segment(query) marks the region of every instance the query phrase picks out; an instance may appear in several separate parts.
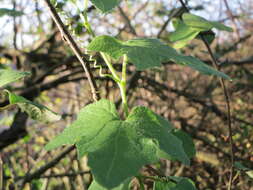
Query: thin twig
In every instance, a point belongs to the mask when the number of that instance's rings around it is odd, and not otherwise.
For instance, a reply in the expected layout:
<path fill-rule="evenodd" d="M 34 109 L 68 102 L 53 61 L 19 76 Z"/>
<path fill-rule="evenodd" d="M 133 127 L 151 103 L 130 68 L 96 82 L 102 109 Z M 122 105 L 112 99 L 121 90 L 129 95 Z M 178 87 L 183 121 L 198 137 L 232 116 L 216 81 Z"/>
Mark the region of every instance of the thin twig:
<path fill-rule="evenodd" d="M 222 87 L 225 98 L 227 110 L 228 129 L 229 133 L 229 137 L 230 153 L 231 164 L 230 171 L 228 186 L 228 190 L 231 190 L 232 188 L 233 179 L 234 167 L 234 153 L 233 144 L 232 133 L 232 129 L 231 114 L 230 101 L 227 89 L 226 88 L 225 82 L 223 78 L 219 78 L 220 83 Z M 211 57 L 213 65 L 215 68 L 215 69 L 219 70 L 218 63 L 207 41 L 204 36 L 200 34 L 201 38 L 205 45 Z M 183 1 L 184 0 L 179 0 L 182 6 L 189 12 L 189 9 L 188 9 Z"/>
<path fill-rule="evenodd" d="M 74 150 L 75 147 L 73 146 L 69 146 L 71 147 L 68 147 L 61 152 L 61 153 L 56 156 L 50 161 L 46 164 L 41 167 L 37 170 L 32 173 L 28 173 L 24 178 L 22 182 L 22 185 L 20 186 L 24 187 L 25 184 L 32 181 L 34 179 L 38 178 L 49 169 L 53 167 L 63 158 L 73 150 Z"/>
<path fill-rule="evenodd" d="M 63 37 L 67 42 L 80 62 L 85 72 L 90 86 L 94 101 L 96 101 L 100 98 L 99 95 L 99 94 L 95 80 L 90 70 L 90 68 L 89 64 L 87 64 L 88 62 L 82 54 L 81 50 L 80 49 L 68 31 L 62 21 L 53 5 L 50 2 L 50 0 L 45 0 L 46 4 L 48 7 L 50 11 L 51 16 L 56 24 Z"/>

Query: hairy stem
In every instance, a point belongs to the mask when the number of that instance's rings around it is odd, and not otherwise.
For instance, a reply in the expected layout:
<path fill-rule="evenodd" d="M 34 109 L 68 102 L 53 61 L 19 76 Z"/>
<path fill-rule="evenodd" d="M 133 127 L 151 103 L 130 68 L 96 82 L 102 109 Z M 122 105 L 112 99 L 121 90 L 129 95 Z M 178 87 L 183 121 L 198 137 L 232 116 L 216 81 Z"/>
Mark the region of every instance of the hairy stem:
<path fill-rule="evenodd" d="M 69 32 L 66 28 L 58 14 L 54 7 L 51 3 L 50 0 L 45 0 L 45 2 L 49 9 L 52 17 L 58 28 L 64 38 L 68 43 L 74 53 L 78 59 L 82 66 L 85 72 L 88 79 L 89 84 L 92 92 L 94 101 L 96 101 L 100 98 L 96 83 L 94 78 L 90 70 L 90 65 L 88 64 L 88 60 L 87 60 L 83 57 L 82 52 L 72 37 Z"/>

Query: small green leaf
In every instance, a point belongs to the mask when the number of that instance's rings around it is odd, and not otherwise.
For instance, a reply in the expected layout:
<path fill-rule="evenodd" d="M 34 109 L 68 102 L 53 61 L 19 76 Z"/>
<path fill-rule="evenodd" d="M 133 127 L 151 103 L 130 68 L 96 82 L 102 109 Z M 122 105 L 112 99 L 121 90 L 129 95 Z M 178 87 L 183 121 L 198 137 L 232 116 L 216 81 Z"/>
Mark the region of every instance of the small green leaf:
<path fill-rule="evenodd" d="M 202 17 L 192 14 L 188 13 L 184 13 L 182 17 L 184 22 L 187 26 L 191 27 L 200 31 L 207 31 L 213 28 L 215 28 L 219 30 L 222 30 L 230 32 L 234 31 L 232 29 L 232 28 L 226 26 L 218 22 L 213 21 L 209 21 Z"/>
<path fill-rule="evenodd" d="M 240 162 L 235 162 L 234 165 L 236 169 L 244 171 L 248 171 L 251 169 L 245 166 Z"/>
<path fill-rule="evenodd" d="M 182 21 L 180 19 L 176 19 L 176 24 L 174 24 L 175 28 L 175 32 L 171 33 L 169 36 L 169 40 L 172 42 L 177 42 L 175 43 L 174 43 L 173 47 L 177 49 L 181 48 L 188 44 L 188 42 L 195 38 L 199 33 L 201 31 L 195 30 L 195 29 L 188 26 Z M 175 23 L 175 18 L 174 21 Z"/>
<path fill-rule="evenodd" d="M 176 50 L 171 47 L 166 45 L 157 39 L 138 39 L 130 40 L 126 42 L 121 41 L 109 36 L 99 36 L 92 40 L 92 42 L 87 46 L 88 50 L 93 51 L 98 51 L 106 53 L 115 59 L 117 59 L 126 54 L 130 62 L 132 62 L 137 68 L 137 70 L 142 70 L 154 67 L 161 66 L 161 63 L 168 61 L 173 61 L 179 64 L 188 66 L 204 74 L 211 75 L 215 75 L 227 79 L 231 79 L 223 73 L 218 71 L 207 65 L 201 61 L 195 58 L 190 56 L 186 56 L 179 54 Z"/>
<path fill-rule="evenodd" d="M 9 97 L 10 104 L 14 104 L 18 105 L 21 109 L 21 110 L 26 112 L 32 119 L 45 123 L 46 123 L 57 121 L 61 119 L 60 115 L 59 115 L 54 112 L 50 110 L 46 107 L 44 106 L 30 101 L 21 96 L 19 96 L 6 90 L 4 91 L 7 92 Z"/>
<path fill-rule="evenodd" d="M 1 87 L 8 84 L 16 81 L 21 79 L 30 74 L 29 72 L 20 72 L 12 70 L 6 69 L 0 69 L 0 87 Z"/>
<path fill-rule="evenodd" d="M 5 16 L 21 16 L 25 14 L 21 11 L 19 11 L 11 9 L 4 8 L 0 8 L 0 17 Z"/>
<path fill-rule="evenodd" d="M 167 183 L 165 180 L 164 182 L 158 181 L 160 182 L 156 181 L 153 190 L 197 190 L 194 184 L 191 179 L 186 178 L 184 177 L 180 177 L 170 176 L 169 175 Z M 173 182 L 171 181 L 172 179 L 173 181 Z"/>
<path fill-rule="evenodd" d="M 213 27 L 211 23 L 202 17 L 192 14 L 188 13 L 184 13 L 182 17 L 184 22 L 187 26 L 191 27 L 200 31 L 207 31 L 211 29 Z"/>
<path fill-rule="evenodd" d="M 101 12 L 106 13 L 110 11 L 114 8 L 119 4 L 121 0 L 91 0 L 92 4 L 101 11 Z"/>
<path fill-rule="evenodd" d="M 183 179 L 179 181 L 175 187 L 171 188 L 171 190 L 197 190 L 195 186 L 190 180 L 186 179 Z"/>

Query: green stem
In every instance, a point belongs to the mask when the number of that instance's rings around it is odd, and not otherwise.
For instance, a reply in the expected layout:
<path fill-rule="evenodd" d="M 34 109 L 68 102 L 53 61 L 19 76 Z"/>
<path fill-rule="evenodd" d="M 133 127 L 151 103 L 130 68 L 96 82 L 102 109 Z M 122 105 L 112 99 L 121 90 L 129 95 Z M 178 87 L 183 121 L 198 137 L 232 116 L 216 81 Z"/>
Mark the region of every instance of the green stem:
<path fill-rule="evenodd" d="M 126 71 L 128 60 L 126 55 L 125 54 L 123 58 L 122 73 L 122 78 L 120 82 L 121 83 L 118 83 L 120 89 L 122 100 L 123 109 L 125 114 L 125 117 L 127 117 L 129 113 L 129 111 L 127 99 L 126 90 L 127 78 Z"/>
<path fill-rule="evenodd" d="M 126 117 L 128 116 L 129 112 L 126 93 L 126 78 L 127 80 L 126 73 L 126 69 L 128 60 L 126 55 L 124 55 L 122 69 L 122 76 L 121 80 L 111 62 L 110 58 L 106 53 L 100 52 L 100 54 L 104 60 L 109 69 L 112 74 L 113 75 L 109 75 L 118 85 L 119 86 L 121 95 L 123 108 L 125 116 Z M 95 34 L 90 25 L 89 20 L 88 22 L 87 10 L 88 0 L 85 0 L 84 3 L 85 7 L 84 9 L 84 13 L 82 14 L 77 4 L 75 4 L 80 14 L 79 14 L 84 23 L 84 25 L 87 30 L 92 36 L 94 39 L 95 35 Z"/>
<path fill-rule="evenodd" d="M 115 82 L 120 83 L 121 81 L 118 75 L 117 74 L 117 73 L 112 64 L 109 57 L 105 53 L 101 52 L 100 53 L 101 55 L 109 69 L 112 74 L 113 78 Z"/>

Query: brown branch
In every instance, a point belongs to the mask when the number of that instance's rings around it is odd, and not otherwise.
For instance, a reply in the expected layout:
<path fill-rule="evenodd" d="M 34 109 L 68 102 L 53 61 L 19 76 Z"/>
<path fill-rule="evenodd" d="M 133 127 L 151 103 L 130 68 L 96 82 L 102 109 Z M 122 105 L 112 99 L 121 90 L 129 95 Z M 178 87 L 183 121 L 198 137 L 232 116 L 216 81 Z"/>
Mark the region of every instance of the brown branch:
<path fill-rule="evenodd" d="M 28 173 L 24 178 L 22 182 L 22 186 L 23 188 L 25 184 L 32 181 L 34 179 L 38 178 L 49 169 L 53 167 L 63 158 L 73 150 L 74 150 L 75 147 L 73 146 L 69 146 L 71 147 L 68 147 L 61 152 L 61 153 L 56 156 L 50 161 L 48 163 L 41 167 L 37 170 L 32 173 Z"/>
<path fill-rule="evenodd" d="M 90 73 L 90 68 L 89 64 L 87 64 L 88 62 L 82 54 L 81 50 L 80 49 L 68 31 L 62 21 L 57 12 L 53 6 L 50 2 L 50 0 L 45 0 L 45 2 L 48 7 L 50 11 L 51 16 L 56 24 L 62 35 L 64 39 L 65 39 L 80 62 L 86 74 L 90 86 L 94 101 L 96 101 L 100 98 L 99 95 L 99 94 L 95 80 L 91 72 Z"/>

